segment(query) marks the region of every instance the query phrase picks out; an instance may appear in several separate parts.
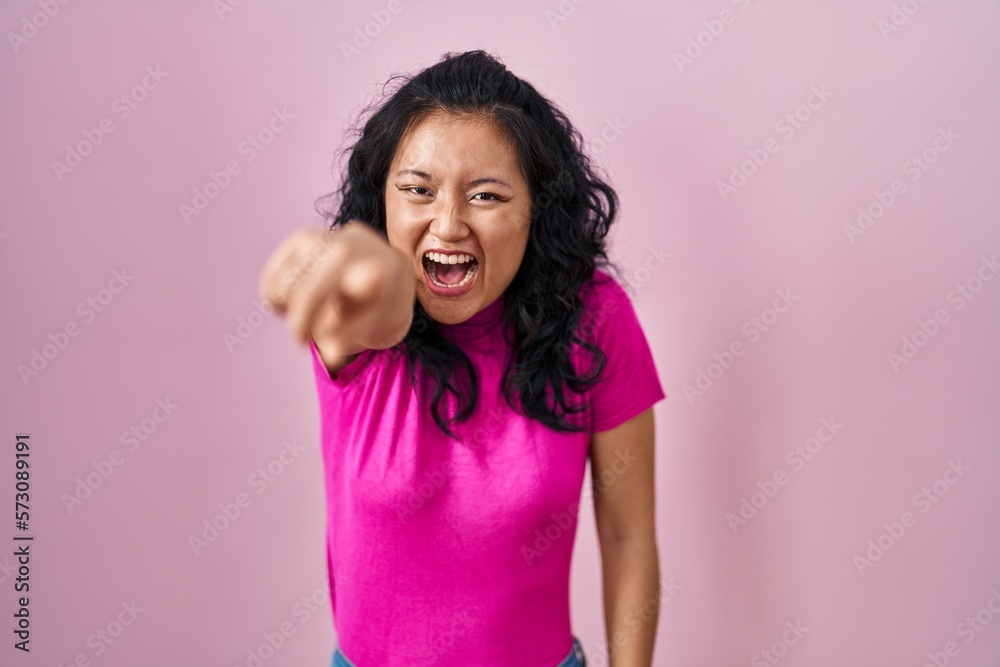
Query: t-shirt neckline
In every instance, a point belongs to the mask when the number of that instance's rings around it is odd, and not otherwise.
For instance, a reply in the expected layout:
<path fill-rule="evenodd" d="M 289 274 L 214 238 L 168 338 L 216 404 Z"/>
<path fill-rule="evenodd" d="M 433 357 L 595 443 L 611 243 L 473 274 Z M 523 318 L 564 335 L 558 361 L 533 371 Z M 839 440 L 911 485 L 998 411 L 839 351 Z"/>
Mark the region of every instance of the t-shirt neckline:
<path fill-rule="evenodd" d="M 455 337 L 459 339 L 476 338 L 488 336 L 497 331 L 502 323 L 504 314 L 504 293 L 500 294 L 494 301 L 461 323 L 449 324 L 437 323 L 440 329 L 444 335 Z"/>

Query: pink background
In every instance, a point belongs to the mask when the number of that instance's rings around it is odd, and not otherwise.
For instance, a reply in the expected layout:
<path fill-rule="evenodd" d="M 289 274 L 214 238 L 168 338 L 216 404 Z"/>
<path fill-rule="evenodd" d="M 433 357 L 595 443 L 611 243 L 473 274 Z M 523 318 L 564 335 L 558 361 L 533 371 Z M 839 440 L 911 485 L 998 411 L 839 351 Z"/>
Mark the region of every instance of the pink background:
<path fill-rule="evenodd" d="M 639 2 L 349 3 L 244 1 L 220 16 L 212 2 L 132 3 L 70 2 L 49 19 L 38 1 L 2 4 L 3 183 L 0 234 L 2 440 L 0 590 L 3 665 L 68 665 L 81 653 L 97 665 L 239 665 L 283 624 L 295 630 L 265 665 L 327 665 L 335 641 L 325 589 L 323 492 L 317 405 L 308 350 L 293 347 L 281 320 L 257 315 L 256 276 L 273 246 L 294 228 L 319 225 L 311 201 L 332 186 L 330 167 L 347 122 L 390 74 L 429 66 L 447 50 L 487 49 L 567 111 L 622 197 L 612 253 L 635 285 L 635 301 L 669 398 L 657 405 L 657 505 L 664 598 L 654 663 L 660 665 L 769 664 L 759 652 L 774 649 L 781 665 L 925 665 L 996 665 L 1000 651 L 1000 458 L 998 438 L 1000 283 L 987 262 L 999 252 L 1000 6 L 995 2 Z M 32 637 L 30 657 L 13 650 L 13 442 L 19 432 L 31 433 Z M 593 667 L 607 665 L 593 515 L 584 508 L 573 568 L 573 622 Z M 179 210 L 232 159 L 240 172 L 188 223 Z M 244 492 L 251 502 L 196 556 L 188 540 Z M 70 512 L 63 499 L 117 450 L 121 464 Z M 24 382 L 17 370 L 73 323 L 78 327 L 40 373 Z M 58 177 L 52 165 L 101 126 L 113 128 L 76 167 Z M 89 640 L 134 600 L 142 610 L 110 646 Z M 292 115 L 252 161 L 243 141 L 267 127 L 276 108 Z M 891 204 L 865 229 L 848 234 L 861 206 L 878 211 L 878 197 Z M 828 441 L 805 462 L 785 457 L 818 433 Z M 374 37 L 348 59 L 342 50 L 367 24 Z M 724 199 L 718 188 L 741 164 L 748 177 Z M 743 499 L 760 505 L 745 525 L 729 526 Z M 907 363 L 890 363 L 906 337 L 919 346 Z M 121 435 L 146 421 L 147 433 L 132 451 Z M 880 542 L 889 548 L 866 568 L 855 562 Z M 119 99 L 147 79 L 127 117 Z M 258 325 L 232 350 L 242 318 Z M 780 289 L 792 295 L 782 314 L 771 310 Z M 157 399 L 178 406 L 160 423 Z M 262 482 L 255 472 L 270 465 L 281 474 Z M 690 48 L 694 58 L 679 67 L 673 55 Z M 823 418 L 839 424 L 833 437 L 820 430 Z M 926 171 L 907 163 L 927 150 Z M 101 313 L 78 305 L 104 297 Z M 122 289 L 112 272 L 134 276 Z M 895 12 L 899 30 L 881 31 Z M 652 248 L 670 256 L 655 266 Z M 951 461 L 968 470 L 945 475 Z M 934 139 L 951 127 L 952 143 Z M 968 282 L 971 301 L 955 290 Z"/>

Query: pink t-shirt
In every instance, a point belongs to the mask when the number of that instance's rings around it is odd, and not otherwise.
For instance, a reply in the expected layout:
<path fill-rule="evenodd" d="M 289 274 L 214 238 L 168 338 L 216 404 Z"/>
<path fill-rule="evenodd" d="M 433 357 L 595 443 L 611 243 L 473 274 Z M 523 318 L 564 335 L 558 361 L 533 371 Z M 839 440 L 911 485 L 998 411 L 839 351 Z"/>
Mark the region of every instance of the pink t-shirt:
<path fill-rule="evenodd" d="M 510 409 L 499 387 L 508 348 L 500 332 L 503 296 L 463 323 L 441 326 L 442 334 L 459 344 L 477 369 L 480 396 L 470 420 L 449 426 L 464 442 L 449 440 L 430 416 L 429 399 L 419 400 L 403 355 L 397 350 L 366 350 L 332 377 L 323 364 L 314 343 L 310 341 L 321 415 L 321 437 L 328 507 L 327 553 L 332 615 L 340 649 L 359 667 L 406 667 L 442 665 L 553 667 L 572 649 L 569 591 L 570 566 L 591 432 L 612 429 L 665 398 L 648 344 L 626 292 L 610 275 L 597 269 L 594 280 L 580 291 L 586 310 L 580 324 L 585 340 L 594 340 L 608 357 L 604 378 L 584 397 L 593 403 L 583 417 L 589 432 L 559 433 Z M 589 368 L 590 357 L 571 349 L 576 372 Z M 442 400 L 445 415 L 454 414 L 455 399 L 447 392 Z"/>

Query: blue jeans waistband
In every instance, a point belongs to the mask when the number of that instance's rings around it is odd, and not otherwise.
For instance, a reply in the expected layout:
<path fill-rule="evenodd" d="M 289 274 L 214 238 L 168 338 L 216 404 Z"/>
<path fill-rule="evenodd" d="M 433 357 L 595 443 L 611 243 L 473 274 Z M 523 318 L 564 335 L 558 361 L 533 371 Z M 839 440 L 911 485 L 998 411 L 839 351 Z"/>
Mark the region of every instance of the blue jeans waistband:
<path fill-rule="evenodd" d="M 580 640 L 574 634 L 573 639 L 573 645 L 568 655 L 554 667 L 586 667 L 587 664 Z M 332 667 L 358 667 L 347 658 L 341 650 L 338 643 L 335 650 L 332 661 Z"/>

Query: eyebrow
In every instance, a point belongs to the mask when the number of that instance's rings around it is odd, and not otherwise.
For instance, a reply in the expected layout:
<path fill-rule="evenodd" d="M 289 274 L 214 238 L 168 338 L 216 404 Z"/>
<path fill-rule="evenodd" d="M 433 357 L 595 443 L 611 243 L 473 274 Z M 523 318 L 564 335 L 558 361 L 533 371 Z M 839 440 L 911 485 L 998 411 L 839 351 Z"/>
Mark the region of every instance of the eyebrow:
<path fill-rule="evenodd" d="M 472 180 L 467 185 L 469 188 L 488 183 L 493 183 L 501 185 L 513 190 L 514 188 L 504 180 L 492 177 L 485 177 Z M 396 176 L 411 175 L 436 183 L 438 179 L 425 172 L 415 169 L 404 169 L 396 172 Z"/>

